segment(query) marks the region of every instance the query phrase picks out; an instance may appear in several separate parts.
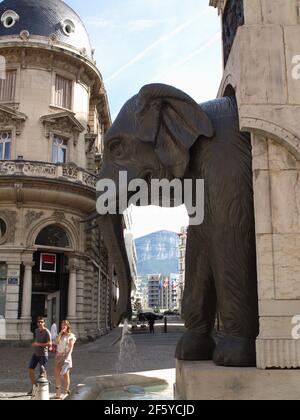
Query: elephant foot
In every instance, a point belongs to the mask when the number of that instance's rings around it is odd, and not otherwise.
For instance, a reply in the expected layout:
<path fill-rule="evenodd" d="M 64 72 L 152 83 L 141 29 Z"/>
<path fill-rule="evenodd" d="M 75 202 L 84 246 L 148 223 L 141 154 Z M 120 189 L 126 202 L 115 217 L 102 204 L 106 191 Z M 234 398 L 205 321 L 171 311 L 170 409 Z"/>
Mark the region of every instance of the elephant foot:
<path fill-rule="evenodd" d="M 214 352 L 213 357 L 213 361 L 217 366 L 234 367 L 256 367 L 256 340 L 254 339 L 238 337 L 230 336 L 225 336 L 217 345 Z"/>
<path fill-rule="evenodd" d="M 184 333 L 177 345 L 175 355 L 176 359 L 181 360 L 197 361 L 204 360 L 212 360 L 212 358 L 215 346 L 214 340 L 210 336 L 204 335 L 197 331 L 189 330 Z"/>

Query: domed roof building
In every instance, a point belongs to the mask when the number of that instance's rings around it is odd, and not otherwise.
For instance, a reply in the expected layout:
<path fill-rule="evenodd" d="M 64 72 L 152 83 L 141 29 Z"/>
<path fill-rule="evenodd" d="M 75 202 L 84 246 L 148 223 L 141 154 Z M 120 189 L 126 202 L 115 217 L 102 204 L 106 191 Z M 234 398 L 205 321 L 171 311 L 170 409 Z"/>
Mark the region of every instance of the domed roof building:
<path fill-rule="evenodd" d="M 107 254 L 96 221 L 90 217 L 95 211 L 95 192 L 96 176 L 101 159 L 103 135 L 111 123 L 107 98 L 101 75 L 93 58 L 93 52 L 87 31 L 81 19 L 66 3 L 60 0 L 5 0 L 0 3 L 0 340 L 24 340 L 31 339 L 37 316 L 46 316 L 48 326 L 65 318 L 69 318 L 78 337 L 96 336 L 106 332 L 110 325 L 111 277 Z"/>
<path fill-rule="evenodd" d="M 0 5 L 1 26 L 0 27 L 0 36 L 14 36 L 18 37 L 24 30 L 34 37 L 42 37 L 51 38 L 65 44 L 66 49 L 68 47 L 92 59 L 92 49 L 87 31 L 81 19 L 64 1 L 60 0 L 4 0 Z"/>

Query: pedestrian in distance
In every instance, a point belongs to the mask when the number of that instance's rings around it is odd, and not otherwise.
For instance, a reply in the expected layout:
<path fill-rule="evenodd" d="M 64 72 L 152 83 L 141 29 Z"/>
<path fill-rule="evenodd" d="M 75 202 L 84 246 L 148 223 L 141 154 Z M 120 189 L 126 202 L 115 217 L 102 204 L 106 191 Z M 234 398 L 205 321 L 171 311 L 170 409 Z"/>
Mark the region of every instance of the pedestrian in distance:
<path fill-rule="evenodd" d="M 149 330 L 150 334 L 154 334 L 155 333 L 154 328 L 155 323 L 155 319 L 151 317 L 148 322 L 149 324 Z"/>
<path fill-rule="evenodd" d="M 34 342 L 31 344 L 34 349 L 34 353 L 32 356 L 29 366 L 29 375 L 32 386 L 32 388 L 28 394 L 28 395 L 32 395 L 34 386 L 36 385 L 35 370 L 38 365 L 40 365 L 41 372 L 46 370 L 48 362 L 48 349 L 52 344 L 50 331 L 45 327 L 45 321 L 44 317 L 39 316 L 37 322 L 38 327 L 35 331 L 34 336 Z"/>
<path fill-rule="evenodd" d="M 72 354 L 76 340 L 75 335 L 71 331 L 71 326 L 68 320 L 64 320 L 61 324 L 61 330 L 56 340 L 57 347 L 57 351 L 55 361 L 55 371 L 56 393 L 55 399 L 61 399 L 63 394 L 70 395 L 70 371 L 72 367 Z M 64 384 L 63 392 L 61 392 L 61 376 L 63 376 Z"/>
<path fill-rule="evenodd" d="M 58 335 L 58 331 L 56 321 L 54 317 L 53 320 L 50 330 L 51 336 L 52 346 L 51 350 L 49 347 L 49 351 L 53 352 L 51 353 L 56 353 L 57 347 L 56 343 L 56 339 Z"/>

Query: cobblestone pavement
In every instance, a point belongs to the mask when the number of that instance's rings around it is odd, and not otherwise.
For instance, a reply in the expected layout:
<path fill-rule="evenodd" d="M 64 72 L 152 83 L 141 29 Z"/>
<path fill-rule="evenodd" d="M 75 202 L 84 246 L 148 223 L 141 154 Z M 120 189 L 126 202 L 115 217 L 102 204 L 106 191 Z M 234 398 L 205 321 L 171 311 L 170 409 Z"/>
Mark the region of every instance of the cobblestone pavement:
<path fill-rule="evenodd" d="M 123 343 L 122 350 L 122 360 L 120 360 L 120 348 L 122 329 L 118 328 L 94 342 L 86 344 L 77 343 L 73 355 L 73 368 L 71 376 L 72 386 L 73 391 L 78 384 L 84 383 L 84 379 L 90 376 L 95 376 L 109 374 L 175 368 L 175 364 L 174 353 L 176 344 L 183 332 L 176 331 L 165 334 L 160 332 L 161 327 L 157 327 L 155 335 L 143 334 L 131 335 L 132 339 L 128 342 Z M 0 400 L 31 400 L 26 395 L 30 388 L 30 385 L 27 374 L 27 368 L 32 352 L 32 348 L 0 348 Z M 54 357 L 51 353 L 49 360 L 48 375 L 51 382 L 50 388 L 51 398 L 54 394 L 55 388 L 53 375 Z"/>

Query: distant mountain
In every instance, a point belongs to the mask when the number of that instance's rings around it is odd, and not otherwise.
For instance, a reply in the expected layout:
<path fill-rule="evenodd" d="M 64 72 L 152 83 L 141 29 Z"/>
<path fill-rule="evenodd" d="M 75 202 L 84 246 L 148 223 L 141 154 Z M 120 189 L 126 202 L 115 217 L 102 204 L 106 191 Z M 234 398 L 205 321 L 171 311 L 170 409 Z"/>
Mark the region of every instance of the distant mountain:
<path fill-rule="evenodd" d="M 168 231 L 159 231 L 143 237 L 136 239 L 135 242 L 137 254 L 137 269 L 139 275 L 152 274 L 157 274 L 179 273 L 179 264 L 178 260 L 179 256 L 179 252 L 178 247 L 179 243 L 179 239 L 176 233 Z"/>

